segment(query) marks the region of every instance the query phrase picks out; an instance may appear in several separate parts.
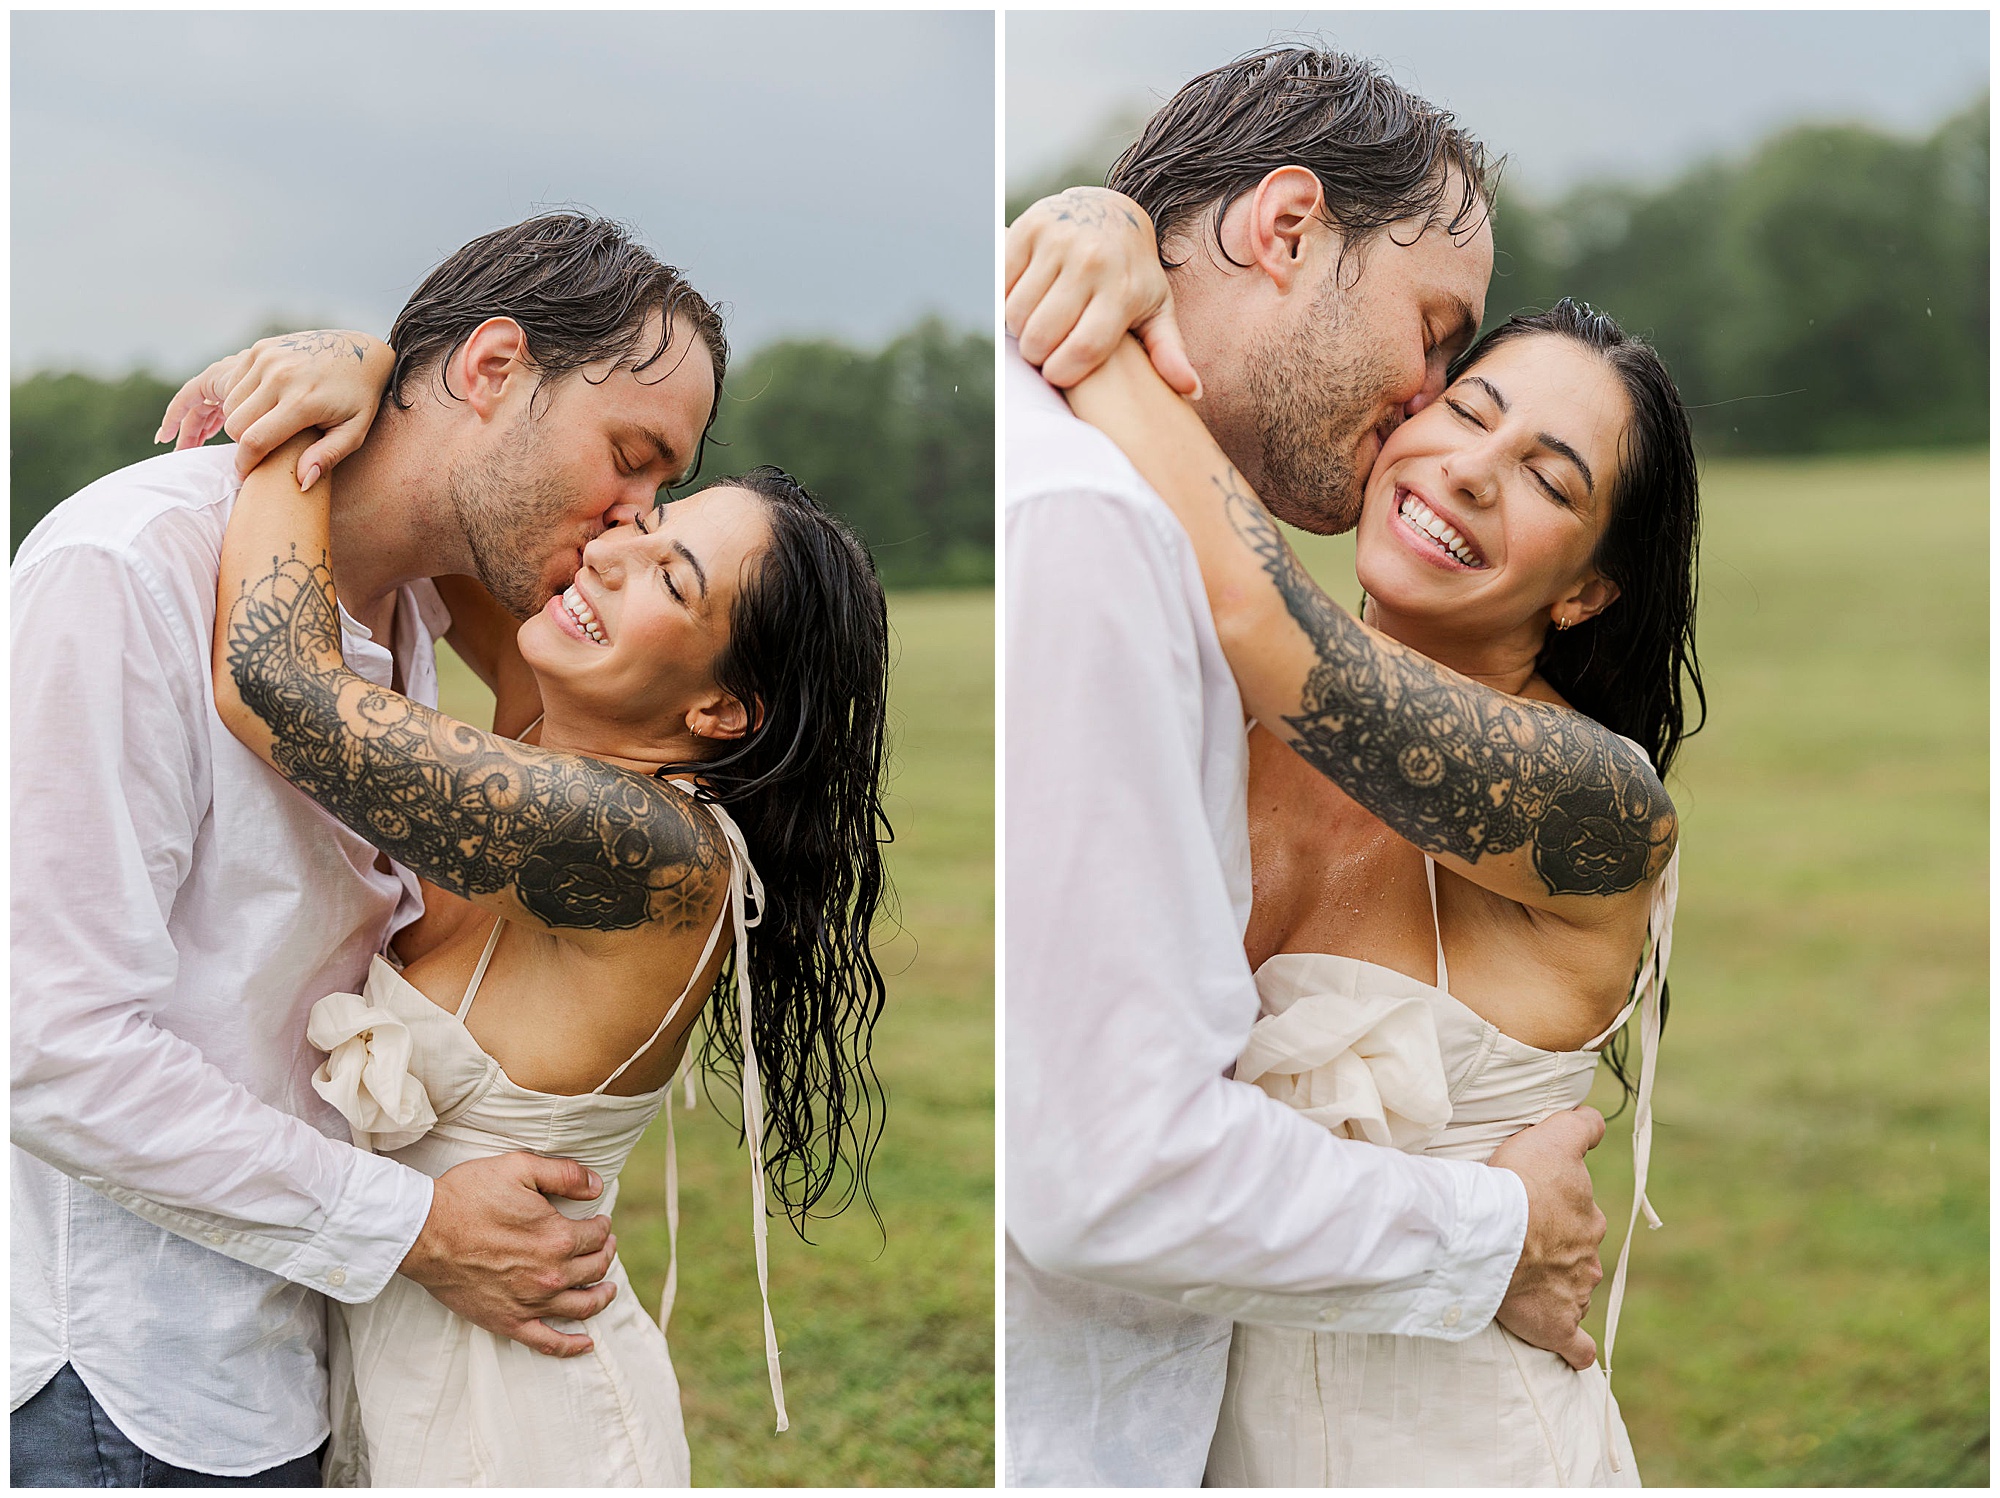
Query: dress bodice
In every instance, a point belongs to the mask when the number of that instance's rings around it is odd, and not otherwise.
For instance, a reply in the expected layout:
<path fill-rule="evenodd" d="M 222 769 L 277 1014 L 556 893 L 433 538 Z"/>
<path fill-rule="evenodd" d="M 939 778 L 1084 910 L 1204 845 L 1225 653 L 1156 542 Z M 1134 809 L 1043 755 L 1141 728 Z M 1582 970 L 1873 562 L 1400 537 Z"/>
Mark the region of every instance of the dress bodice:
<path fill-rule="evenodd" d="M 1336 1133 L 1414 1152 L 1483 1161 L 1509 1136 L 1587 1099 L 1602 1046 L 1633 1016 L 1651 987 L 1655 967 L 1662 978 L 1677 888 L 1677 851 L 1655 888 L 1649 915 L 1646 951 L 1631 998 L 1609 1026 L 1586 1046 L 1573 1051 L 1547 1051 L 1511 1037 L 1452 995 L 1437 908 L 1435 862 L 1424 860 L 1435 939 L 1436 983 L 1427 983 L 1381 964 L 1331 953 L 1282 953 L 1268 959 L 1255 973 L 1261 1013 L 1235 1071 L 1238 1079 L 1255 1084 Z M 1642 1035 L 1642 1059 L 1651 1047 Z"/>
<path fill-rule="evenodd" d="M 434 1177 L 466 1161 L 515 1150 L 573 1159 L 596 1171 L 606 1184 L 605 1197 L 593 1202 L 551 1198 L 557 1209 L 578 1220 L 611 1210 L 617 1177 L 640 1137 L 661 1112 L 673 1083 L 634 1097 L 599 1092 L 574 1096 L 545 1093 L 517 1085 L 477 1042 L 461 1019 L 425 996 L 380 956 L 376 957 L 362 995 L 329 995 L 315 1012 L 314 1025 L 320 1035 L 349 1013 L 366 1026 L 368 1042 L 377 1050 L 390 1043 L 392 1027 L 400 1024 L 407 1036 L 407 1074 L 421 1089 L 422 1103 L 397 1117 L 376 1113 L 368 1121 L 390 1125 L 377 1133 L 353 1121 L 357 1140 Z"/>
<path fill-rule="evenodd" d="M 1420 1153 L 1483 1161 L 1511 1134 L 1586 1100 L 1598 1058 L 1594 1050 L 1551 1053 L 1505 1035 L 1443 988 L 1361 959 L 1325 953 L 1286 953 L 1269 958 L 1256 972 L 1261 1017 L 1235 1073 L 1343 1135 Z M 1320 1042 L 1299 1044 L 1310 1033 Z"/>

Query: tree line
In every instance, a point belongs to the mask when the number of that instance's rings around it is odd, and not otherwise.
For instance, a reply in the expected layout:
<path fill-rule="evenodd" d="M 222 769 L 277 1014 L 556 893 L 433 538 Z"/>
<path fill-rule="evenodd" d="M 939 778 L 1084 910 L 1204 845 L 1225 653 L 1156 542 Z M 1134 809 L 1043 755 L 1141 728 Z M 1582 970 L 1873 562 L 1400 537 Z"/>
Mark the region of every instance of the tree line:
<path fill-rule="evenodd" d="M 993 576 L 994 504 L 993 342 L 984 335 L 958 332 L 931 318 L 872 352 L 825 339 L 773 343 L 733 363 L 703 473 L 711 478 L 772 462 L 793 474 L 865 537 L 889 586 L 964 586 L 990 583 Z M 166 450 L 151 441 L 161 414 L 180 381 L 141 371 L 114 380 L 63 372 L 41 372 L 12 384 L 11 551 L 59 501 L 104 474 Z"/>
<path fill-rule="evenodd" d="M 1493 219 L 1497 266 L 1487 301 L 1488 325 L 1567 295 L 1588 301 L 1658 347 L 1691 408 L 1702 449 L 1716 453 L 1792 453 L 1981 443 L 1987 437 L 1989 100 L 1982 98 L 1920 140 L 1855 125 L 1805 125 L 1776 134 L 1740 158 L 1704 162 L 1659 189 L 1593 182 L 1545 203 L 1502 179 Z M 1039 196 L 1079 182 L 1102 181 L 1105 162 L 1076 164 L 1009 198 L 1009 219 Z"/>

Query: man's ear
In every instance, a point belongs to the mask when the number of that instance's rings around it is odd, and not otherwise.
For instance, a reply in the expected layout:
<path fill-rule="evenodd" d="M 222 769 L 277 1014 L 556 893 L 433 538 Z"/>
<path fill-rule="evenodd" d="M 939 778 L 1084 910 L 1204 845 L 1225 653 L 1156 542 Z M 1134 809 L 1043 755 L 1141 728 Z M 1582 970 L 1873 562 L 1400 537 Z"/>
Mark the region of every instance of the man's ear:
<path fill-rule="evenodd" d="M 1300 280 L 1314 237 L 1327 232 L 1323 189 L 1315 173 L 1301 166 L 1288 165 L 1271 171 L 1249 195 L 1249 213 L 1244 228 L 1248 258 L 1271 279 L 1281 293 L 1289 292 Z"/>
<path fill-rule="evenodd" d="M 449 388 L 483 420 L 495 417 L 522 383 L 539 378 L 529 358 L 528 341 L 520 324 L 510 317 L 493 317 L 478 325 L 452 358 L 447 373 Z"/>

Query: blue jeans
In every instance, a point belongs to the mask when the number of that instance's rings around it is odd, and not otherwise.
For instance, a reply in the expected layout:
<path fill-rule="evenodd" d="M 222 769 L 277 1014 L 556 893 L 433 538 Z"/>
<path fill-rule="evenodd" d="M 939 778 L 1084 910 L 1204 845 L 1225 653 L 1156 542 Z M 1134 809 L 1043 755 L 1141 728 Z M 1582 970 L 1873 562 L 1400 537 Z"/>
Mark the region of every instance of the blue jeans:
<path fill-rule="evenodd" d="M 10 1417 L 11 1486 L 20 1487 L 320 1487 L 323 1449 L 249 1476 L 223 1477 L 178 1467 L 140 1451 L 111 1421 L 71 1366 L 66 1364 Z"/>

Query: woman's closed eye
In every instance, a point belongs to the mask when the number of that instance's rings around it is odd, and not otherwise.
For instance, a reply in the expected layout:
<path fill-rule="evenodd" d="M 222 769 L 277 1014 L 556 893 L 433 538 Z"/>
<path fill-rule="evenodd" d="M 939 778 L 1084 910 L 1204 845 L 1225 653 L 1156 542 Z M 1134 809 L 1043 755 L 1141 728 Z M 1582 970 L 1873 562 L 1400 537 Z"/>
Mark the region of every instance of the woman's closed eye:
<path fill-rule="evenodd" d="M 1530 467 L 1526 470 L 1553 501 L 1566 508 L 1574 508 L 1573 502 L 1556 484 L 1539 470 Z"/>
<path fill-rule="evenodd" d="M 1488 429 L 1487 424 L 1469 405 L 1448 396 L 1444 403 L 1461 419 L 1483 431 Z"/>

